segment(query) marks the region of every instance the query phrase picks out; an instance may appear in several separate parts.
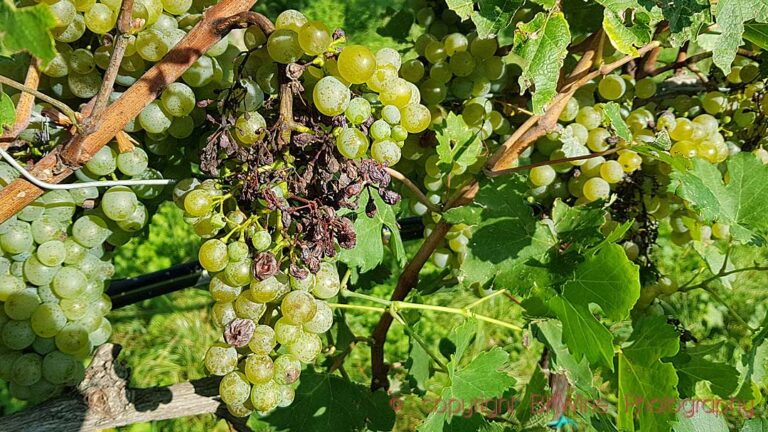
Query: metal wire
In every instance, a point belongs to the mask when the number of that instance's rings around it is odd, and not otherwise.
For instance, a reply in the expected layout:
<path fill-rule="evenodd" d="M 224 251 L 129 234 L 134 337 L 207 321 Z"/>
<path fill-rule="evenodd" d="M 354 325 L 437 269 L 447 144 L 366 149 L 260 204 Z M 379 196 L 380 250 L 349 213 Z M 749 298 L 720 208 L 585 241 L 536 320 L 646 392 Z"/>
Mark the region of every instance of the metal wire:
<path fill-rule="evenodd" d="M 43 181 L 37 178 L 29 172 L 22 166 L 6 151 L 0 148 L 0 153 L 5 161 L 15 169 L 25 178 L 36 186 L 42 189 L 53 190 L 68 190 L 95 187 L 133 186 L 163 186 L 174 183 L 176 180 L 166 179 L 126 180 L 116 180 L 88 182 L 65 184 L 54 184 Z"/>

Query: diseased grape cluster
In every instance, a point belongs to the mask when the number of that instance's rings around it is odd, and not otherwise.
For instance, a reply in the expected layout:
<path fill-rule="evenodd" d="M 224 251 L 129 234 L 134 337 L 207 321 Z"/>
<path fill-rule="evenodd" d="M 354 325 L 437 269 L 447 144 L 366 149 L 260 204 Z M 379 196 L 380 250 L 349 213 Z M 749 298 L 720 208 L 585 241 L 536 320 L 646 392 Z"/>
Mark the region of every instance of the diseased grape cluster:
<path fill-rule="evenodd" d="M 94 348 L 106 342 L 111 334 L 112 328 L 105 316 L 111 309 L 111 301 L 103 292 L 115 269 L 111 262 L 111 250 L 125 243 L 146 226 L 149 212 L 140 200 L 156 196 L 160 190 L 138 186 L 133 189 L 126 187 L 112 187 L 102 193 L 95 187 L 49 191 L 0 226 L 0 305 L 4 306 L 0 312 L 0 379 L 9 382 L 11 394 L 16 398 L 38 401 L 59 393 L 63 387 L 78 384 L 83 377 L 83 363 L 91 354 Z M 112 146 L 106 146 L 77 175 L 82 178 L 99 179 L 105 176 L 133 177 L 142 175 L 148 168 L 147 154 L 139 148 L 118 155 Z M 0 184 L 6 185 L 19 175 L 11 166 L 0 161 Z"/>
<path fill-rule="evenodd" d="M 399 52 L 386 48 L 373 53 L 367 46 L 348 44 L 342 31 L 331 32 L 320 22 L 308 21 L 301 13 L 289 9 L 278 16 L 272 33 L 256 26 L 246 29 L 243 40 L 248 50 L 235 60 L 233 83 L 208 104 L 217 109 L 200 156 L 200 169 L 211 178 L 204 180 L 189 179 L 178 182 L 173 194 L 175 203 L 185 212 L 185 219 L 204 240 L 199 251 L 200 264 L 211 274 L 210 293 L 214 299 L 213 318 L 223 329 L 223 341 L 209 348 L 204 362 L 210 374 L 221 375 L 220 396 L 234 415 L 243 416 L 253 411 L 264 413 L 291 403 L 303 364 L 314 363 L 323 348 L 322 334 L 330 329 L 334 318 L 327 300 L 337 295 L 341 287 L 336 261 L 337 248 L 353 249 L 357 240 L 352 221 L 341 212 L 363 205 L 368 218 L 378 212 L 372 195 L 377 195 L 387 204 L 395 204 L 401 197 L 389 189 L 391 176 L 385 169 L 398 163 L 405 140 L 422 133 L 431 125 L 431 112 L 420 102 L 419 88 L 398 76 L 402 61 Z M 369 202 L 358 203 L 359 195 L 368 190 Z M 290 98 L 290 112 L 283 107 L 285 97 Z"/>
<path fill-rule="evenodd" d="M 301 278 L 290 273 L 289 265 L 278 263 L 283 247 L 265 227 L 270 221 L 270 214 L 248 216 L 236 209 L 227 212 L 222 219 L 231 231 L 223 237 L 213 237 L 220 228 L 213 228 L 209 233 L 197 232 L 208 238 L 199 249 L 199 261 L 211 276 L 209 291 L 215 302 L 212 310 L 215 322 L 224 329 L 224 342 L 209 347 L 204 362 L 210 374 L 223 376 L 220 386 L 220 396 L 234 415 L 243 416 L 253 411 L 267 412 L 279 406 L 289 406 L 293 400 L 295 384 L 299 378 L 303 364 L 313 363 L 324 346 L 319 335 L 328 331 L 333 323 L 333 312 L 325 300 L 334 297 L 340 289 L 339 275 L 333 262 L 323 262 L 316 273 L 300 273 Z M 180 183 L 173 195 L 190 219 L 216 219 L 231 200 L 216 189 L 212 180 L 198 184 L 193 180 Z"/>

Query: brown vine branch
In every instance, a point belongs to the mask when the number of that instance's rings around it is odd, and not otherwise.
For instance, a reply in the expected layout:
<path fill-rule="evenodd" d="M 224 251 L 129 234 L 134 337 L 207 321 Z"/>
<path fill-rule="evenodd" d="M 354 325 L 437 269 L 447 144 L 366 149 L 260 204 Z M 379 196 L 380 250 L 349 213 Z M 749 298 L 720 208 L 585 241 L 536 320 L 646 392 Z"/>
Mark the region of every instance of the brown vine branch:
<path fill-rule="evenodd" d="M 444 221 L 440 221 L 435 227 L 432 232 L 423 243 L 415 255 L 402 272 L 390 300 L 395 301 L 403 301 L 407 295 L 418 283 L 419 273 L 428 259 L 443 240 L 452 226 Z M 381 388 L 388 388 L 389 384 L 387 376 L 388 368 L 384 360 L 384 347 L 389 329 L 393 321 L 392 315 L 388 313 L 383 313 L 372 335 L 371 353 L 372 373 L 371 389 L 375 390 Z M 446 203 L 444 210 L 468 204 L 473 201 L 479 189 L 478 181 L 474 181 L 457 192 L 455 196 Z"/>
<path fill-rule="evenodd" d="M 422 191 L 408 178 L 398 171 L 391 168 L 385 168 L 391 177 L 399 181 L 413 194 L 416 199 L 427 207 L 431 212 L 440 213 L 441 209 L 432 203 Z"/>
<path fill-rule="evenodd" d="M 27 128 L 30 122 L 31 116 L 34 106 L 35 96 L 27 92 L 22 92 L 16 107 L 16 120 L 13 126 L 8 130 L 0 134 L 0 148 L 6 150 L 22 131 Z M 30 89 L 37 90 L 39 84 L 40 78 L 39 61 L 32 59 L 28 68 L 24 84 L 24 86 Z"/>
<path fill-rule="evenodd" d="M 699 62 L 710 58 L 713 56 L 713 52 L 704 52 L 695 55 L 676 60 L 675 62 L 671 63 L 648 72 L 647 75 L 653 77 L 671 70 L 677 70 Z"/>
<path fill-rule="evenodd" d="M 106 343 L 97 349 L 83 381 L 77 390 L 53 399 L 35 407 L 0 419 L 0 431 L 22 431 L 51 432 L 68 431 L 93 432 L 141 422 L 155 421 L 202 414 L 217 414 L 223 417 L 226 410 L 218 399 L 218 384 L 221 377 L 211 377 L 164 387 L 144 388 L 128 388 L 128 370 L 116 359 L 121 347 Z"/>
<path fill-rule="evenodd" d="M 115 102 L 107 107 L 101 116 L 100 126 L 89 133 L 75 135 L 62 149 L 58 148 L 39 161 L 32 171 L 33 175 L 47 182 L 58 183 L 62 181 L 88 160 L 122 130 L 126 123 L 137 116 L 149 103 L 156 99 L 164 87 L 175 81 L 206 51 L 233 27 L 241 27 L 249 24 L 241 21 L 245 19 L 256 19 L 258 14 L 251 13 L 241 14 L 253 6 L 256 0 L 224 0 L 207 9 L 202 20 L 159 62 L 151 68 Z M 40 196 L 44 191 L 26 180 L 17 179 L 0 192 L 0 202 L 5 203 L 0 209 L 0 222 L 3 222 Z"/>
<path fill-rule="evenodd" d="M 95 127 L 108 102 L 110 96 L 127 46 L 129 41 L 128 36 L 132 28 L 131 21 L 132 11 L 134 0 L 123 0 L 122 2 L 117 24 L 117 34 L 110 62 L 105 72 L 101 87 L 95 99 L 89 118 L 90 125 Z"/>

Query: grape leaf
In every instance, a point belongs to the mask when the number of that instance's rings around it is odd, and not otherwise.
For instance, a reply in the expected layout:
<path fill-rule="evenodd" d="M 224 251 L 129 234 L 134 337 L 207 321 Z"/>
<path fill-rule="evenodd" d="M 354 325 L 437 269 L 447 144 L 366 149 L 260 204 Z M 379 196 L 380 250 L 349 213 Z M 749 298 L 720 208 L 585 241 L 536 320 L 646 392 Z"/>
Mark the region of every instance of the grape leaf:
<path fill-rule="evenodd" d="M 691 404 L 690 407 L 696 407 L 686 411 L 685 407 L 677 412 L 677 418 L 673 426 L 673 432 L 726 432 L 729 430 L 725 419 L 723 415 L 715 412 L 708 412 L 702 407 Z"/>
<path fill-rule="evenodd" d="M 474 4 L 473 0 L 446 0 L 446 4 L 450 10 L 452 10 L 463 20 L 470 18 L 474 9 Z"/>
<path fill-rule="evenodd" d="M 721 251 L 716 244 L 709 244 L 699 241 L 694 241 L 693 244 L 694 250 L 700 255 L 707 265 L 708 269 L 713 275 L 718 274 L 723 267 L 726 257 L 724 251 Z M 721 277 L 716 280 L 727 288 L 732 288 L 731 283 L 736 280 L 737 274 L 732 274 L 730 275 Z M 730 259 L 725 266 L 725 271 L 730 271 L 736 269 L 733 263 Z"/>
<path fill-rule="evenodd" d="M 741 387 L 735 399 L 748 400 L 752 400 L 752 386 L 753 382 L 760 386 L 764 387 L 765 383 L 761 382 L 766 378 L 766 368 L 768 368 L 768 316 L 767 314 L 761 326 L 761 330 L 754 335 L 751 342 L 751 349 L 742 356 L 741 363 L 743 369 Z"/>
<path fill-rule="evenodd" d="M 604 105 L 604 112 L 610 121 L 612 127 L 618 136 L 626 142 L 632 142 L 632 134 L 630 129 L 624 120 L 621 115 L 620 108 L 618 104 L 614 102 L 611 102 Z"/>
<path fill-rule="evenodd" d="M 618 359 L 618 379 L 619 395 L 617 427 L 622 430 L 635 431 L 635 416 L 639 419 L 640 431 L 651 431 L 668 430 L 669 424 L 674 418 L 674 413 L 669 410 L 656 412 L 647 405 L 658 401 L 676 401 L 678 394 L 676 388 L 678 379 L 673 365 L 661 362 L 661 358 L 675 355 L 679 349 L 679 337 L 674 328 L 667 324 L 665 318 L 660 316 L 645 316 L 636 321 L 629 341 L 630 345 L 623 348 Z"/>
<path fill-rule="evenodd" d="M 480 223 L 482 220 L 481 214 L 482 212 L 480 208 L 469 206 L 462 206 L 449 209 L 443 213 L 443 219 L 447 222 L 453 224 L 467 224 L 472 225 Z"/>
<path fill-rule="evenodd" d="M 566 128 L 561 132 L 559 139 L 562 143 L 561 149 L 564 157 L 568 158 L 572 157 L 585 156 L 590 153 L 588 148 L 582 144 L 576 136 L 575 137 L 574 129 L 570 128 Z"/>
<path fill-rule="evenodd" d="M 498 35 L 500 31 L 506 28 L 510 25 L 515 14 L 523 4 L 525 0 L 478 0 L 478 10 L 473 12 L 471 16 L 471 20 L 475 25 L 479 38 L 486 38 Z M 500 37 L 499 43 L 502 47 L 509 42 Z"/>
<path fill-rule="evenodd" d="M 380 431 L 391 430 L 394 425 L 395 414 L 389 404 L 389 396 L 383 391 L 372 392 L 365 386 L 351 382 L 335 375 L 320 373 L 307 369 L 302 372 L 300 383 L 296 390 L 296 399 L 290 407 L 279 409 L 261 419 L 280 431 L 306 430 L 310 429 L 314 432 L 327 432 L 373 430 Z"/>
<path fill-rule="evenodd" d="M 378 212 L 370 219 L 365 213 L 365 205 L 369 198 L 369 192 L 367 188 L 359 196 L 359 208 L 355 211 L 356 215 L 354 226 L 358 241 L 353 249 L 342 249 L 339 255 L 340 260 L 352 266 L 359 267 L 361 272 L 366 272 L 375 268 L 383 261 L 385 245 L 382 236 L 382 230 L 385 226 L 391 233 L 390 242 L 395 258 L 402 264 L 405 257 L 405 253 L 394 210 L 381 199 L 378 194 L 373 194 L 373 199 Z M 346 214 L 344 211 L 338 214 Z"/>
<path fill-rule="evenodd" d="M 674 47 L 680 47 L 684 42 L 694 39 L 698 34 L 702 28 L 712 22 L 712 16 L 708 0 L 678 0 L 671 2 L 660 2 L 660 6 L 664 17 L 670 25 L 670 41 Z"/>
<path fill-rule="evenodd" d="M 768 24 L 756 23 L 745 24 L 745 31 L 743 37 L 750 42 L 756 45 L 765 50 L 768 49 Z"/>
<path fill-rule="evenodd" d="M 764 165 L 753 154 L 741 153 L 730 158 L 727 162 L 728 183 L 724 184 L 722 175 L 716 166 L 697 158 L 693 160 L 683 169 L 679 166 L 674 166 L 671 175 L 672 182 L 670 186 L 679 196 L 685 200 L 708 222 L 721 222 L 731 226 L 731 233 L 734 239 L 745 242 L 750 241 L 760 244 L 764 243 L 763 235 L 768 228 L 768 218 L 766 218 L 766 204 L 762 198 L 768 193 L 768 165 Z"/>
<path fill-rule="evenodd" d="M 581 305 L 586 307 L 591 303 L 599 305 L 606 316 L 615 321 L 625 320 L 640 294 L 639 267 L 628 259 L 622 247 L 616 244 L 610 244 L 589 255 L 585 261 L 577 267 L 575 274 L 563 285 L 563 296 L 574 304 Z"/>
<path fill-rule="evenodd" d="M 556 296 L 551 298 L 547 304 L 563 324 L 563 333 L 562 340 L 570 349 L 575 359 L 580 360 L 586 357 L 590 364 L 601 364 L 612 370 L 614 353 L 613 346 L 613 336 L 592 314 L 587 306 L 574 304 L 561 296 Z"/>
<path fill-rule="evenodd" d="M 0 91 L 0 132 L 2 132 L 4 127 L 11 127 L 15 123 L 16 117 L 15 107 L 13 102 L 11 98 L 4 92 Z"/>
<path fill-rule="evenodd" d="M 522 73 L 519 79 L 520 90 L 531 89 L 533 110 L 535 114 L 542 114 L 548 104 L 556 94 L 557 84 L 559 77 L 571 38 L 569 25 L 561 11 L 550 13 L 539 13 L 530 22 L 520 24 L 515 35 L 513 51 L 521 60 Z"/>
<path fill-rule="evenodd" d="M 596 205 L 589 205 L 574 207 L 568 205 L 557 199 L 553 204 L 551 217 L 553 233 L 558 238 L 561 243 L 568 243 L 580 250 L 584 247 L 590 246 L 597 242 L 603 238 L 600 228 L 605 222 L 605 211 Z"/>
<path fill-rule="evenodd" d="M 525 424 L 531 417 L 533 413 L 534 401 L 541 398 L 541 396 L 545 394 L 546 386 L 548 381 L 546 377 L 539 366 L 537 365 L 532 375 L 525 388 L 525 392 L 515 411 L 515 415 L 520 424 Z"/>
<path fill-rule="evenodd" d="M 623 53 L 637 56 L 637 48 L 647 44 L 651 41 L 655 24 L 662 18 L 661 11 L 655 6 L 649 10 L 639 5 L 637 0 L 597 0 L 597 2 L 604 6 L 603 27 L 614 46 Z"/>
<path fill-rule="evenodd" d="M 528 187 L 520 176 L 515 176 L 504 180 L 488 181 L 483 184 L 474 203 L 469 206 L 481 212 L 483 221 L 472 227 L 473 234 L 468 245 L 466 258 L 460 269 L 459 279 L 466 285 L 476 283 L 485 284 L 499 278 L 499 284 L 513 290 L 521 288 L 520 283 L 526 270 L 526 262 L 533 257 L 543 258 L 549 247 L 554 243 L 550 236 L 542 226 L 537 227 L 532 211 L 526 202 L 524 194 Z"/>
<path fill-rule="evenodd" d="M 584 395 L 588 398 L 595 399 L 600 396 L 593 386 L 593 375 L 586 358 L 582 357 L 579 361 L 570 353 L 568 347 L 562 342 L 562 324 L 556 320 L 545 320 L 536 324 L 552 353 L 551 365 L 550 368 L 557 372 L 564 371 L 570 383 Z"/>
<path fill-rule="evenodd" d="M 738 388 L 738 371 L 731 365 L 706 360 L 705 355 L 718 350 L 723 344 L 716 344 L 709 346 L 696 346 L 680 352 L 672 360 L 678 375 L 678 387 L 681 397 L 695 397 L 695 385 L 700 381 L 710 381 L 710 387 L 713 393 L 726 399 Z"/>
<path fill-rule="evenodd" d="M 441 163 L 446 165 L 449 171 L 454 164 L 465 166 L 474 164 L 483 149 L 483 144 L 477 132 L 473 132 L 466 123 L 461 116 L 457 116 L 452 111 L 446 118 L 444 123 L 436 128 L 436 138 L 438 142 L 436 150 L 438 156 Z"/>
<path fill-rule="evenodd" d="M 464 408 L 468 409 L 478 401 L 484 401 L 501 396 L 504 392 L 515 384 L 516 380 L 501 370 L 508 365 L 509 354 L 497 346 L 488 351 L 480 353 L 470 363 L 463 367 L 458 366 L 457 358 L 452 359 L 448 364 L 449 376 L 451 384 L 443 389 L 440 399 L 441 403 L 451 403 L 452 409 L 434 410 L 417 430 L 424 432 L 437 432 L 447 430 L 455 430 L 444 426 L 452 423 L 452 415 L 463 414 Z"/>
<path fill-rule="evenodd" d="M 753 20 L 763 23 L 768 23 L 768 0 L 720 0 L 717 5 L 716 18 L 721 33 L 716 39 L 713 52 L 713 61 L 725 74 L 729 74 L 738 49 L 743 43 L 743 36 L 745 29 L 745 22 Z"/>
<path fill-rule="evenodd" d="M 17 52 L 26 51 L 41 59 L 44 65 L 56 56 L 54 41 L 50 31 L 56 24 L 56 19 L 47 4 L 43 3 L 32 6 L 17 8 L 11 1 L 3 0 L 0 3 L 0 55 L 7 56 Z"/>
<path fill-rule="evenodd" d="M 410 338 L 410 345 L 409 358 L 406 365 L 410 376 L 416 384 L 416 387 L 422 391 L 426 391 L 426 381 L 431 377 L 431 370 L 430 368 L 432 361 L 429 355 L 420 344 L 414 341 L 413 338 Z M 414 331 L 418 334 L 418 328 L 414 326 Z"/>
<path fill-rule="evenodd" d="M 746 421 L 742 427 L 741 432 L 768 432 L 768 419 L 755 418 Z"/>

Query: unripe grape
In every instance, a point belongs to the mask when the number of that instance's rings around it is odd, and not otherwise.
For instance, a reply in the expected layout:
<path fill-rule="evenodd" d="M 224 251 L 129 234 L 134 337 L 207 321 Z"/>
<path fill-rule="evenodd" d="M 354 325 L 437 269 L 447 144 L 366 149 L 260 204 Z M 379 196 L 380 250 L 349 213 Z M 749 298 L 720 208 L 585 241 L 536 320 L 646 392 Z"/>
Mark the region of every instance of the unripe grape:
<path fill-rule="evenodd" d="M 326 76 L 318 81 L 313 90 L 313 100 L 318 110 L 323 114 L 329 116 L 335 116 L 344 112 L 350 101 L 351 94 L 348 88 L 336 78 L 331 76 Z"/>
<path fill-rule="evenodd" d="M 279 14 L 275 21 L 275 29 L 282 29 L 291 30 L 298 33 L 302 27 L 307 23 L 307 18 L 300 12 L 296 10 L 288 9 Z"/>
<path fill-rule="evenodd" d="M 306 53 L 313 56 L 321 54 L 326 51 L 332 40 L 329 30 L 322 22 L 316 21 L 311 21 L 303 25 L 298 32 L 298 40 L 301 47 Z"/>
<path fill-rule="evenodd" d="M 360 45 L 349 45 L 342 50 L 338 57 L 337 63 L 339 72 L 345 80 L 353 84 L 359 84 L 364 83 L 370 79 L 376 68 L 376 60 L 374 56 L 367 47 Z"/>
<path fill-rule="evenodd" d="M 231 371 L 225 374 L 219 385 L 219 393 L 223 402 L 228 405 L 236 405 L 245 403 L 249 398 L 251 390 L 251 386 L 243 373 L 236 371 Z"/>
<path fill-rule="evenodd" d="M 263 139 L 266 129 L 266 122 L 262 115 L 257 112 L 248 112 L 250 113 L 245 113 L 238 117 L 235 124 L 235 136 L 239 142 L 246 146 L 249 146 Z"/>
<path fill-rule="evenodd" d="M 349 128 L 344 128 L 336 139 L 336 146 L 340 153 L 345 157 L 349 159 L 355 159 L 364 156 L 368 150 L 369 144 L 367 137 L 359 130 L 356 128 L 353 127 Z"/>
<path fill-rule="evenodd" d="M 223 343 L 216 343 L 209 348 L 205 356 L 204 363 L 210 374 L 222 376 L 228 374 L 237 368 L 238 356 L 237 352 L 235 348 Z"/>
<path fill-rule="evenodd" d="M 594 177 L 589 179 L 584 183 L 583 190 L 584 197 L 589 201 L 595 201 L 599 199 L 607 199 L 610 193 L 610 187 L 608 183 L 600 177 Z"/>
<path fill-rule="evenodd" d="M 546 186 L 552 183 L 556 177 L 556 173 L 552 166 L 548 165 L 541 166 L 532 168 L 529 174 L 529 179 L 532 184 L 537 187 Z"/>
<path fill-rule="evenodd" d="M 289 29 L 278 29 L 269 36 L 267 43 L 267 49 L 271 58 L 278 63 L 286 64 L 296 62 L 305 53 L 299 42 L 299 38 L 297 32 Z"/>

